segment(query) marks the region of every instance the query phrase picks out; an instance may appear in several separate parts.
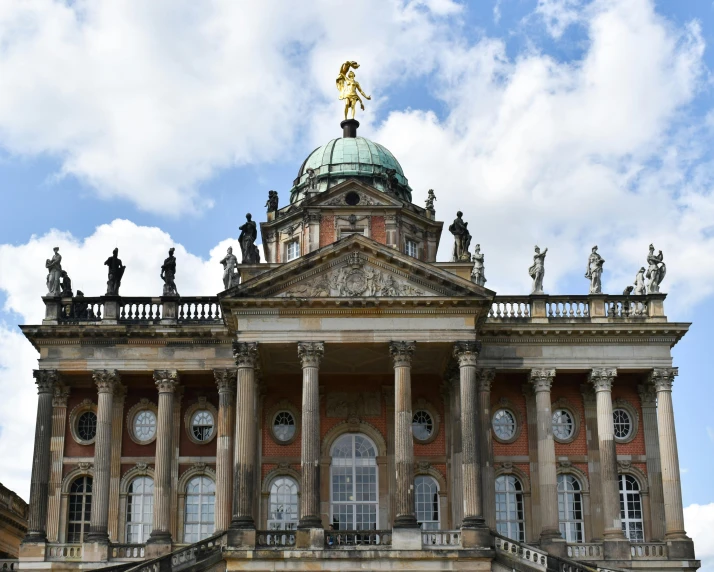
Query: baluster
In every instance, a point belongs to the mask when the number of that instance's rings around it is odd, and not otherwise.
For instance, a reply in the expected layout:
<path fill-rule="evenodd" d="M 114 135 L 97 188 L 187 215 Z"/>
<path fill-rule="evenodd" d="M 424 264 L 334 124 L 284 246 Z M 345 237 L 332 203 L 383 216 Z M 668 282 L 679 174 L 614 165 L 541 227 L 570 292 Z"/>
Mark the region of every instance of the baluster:
<path fill-rule="evenodd" d="M 201 308 L 201 321 L 204 321 L 205 319 L 205 308 L 206 304 L 207 303 L 203 302 L 200 304 Z"/>

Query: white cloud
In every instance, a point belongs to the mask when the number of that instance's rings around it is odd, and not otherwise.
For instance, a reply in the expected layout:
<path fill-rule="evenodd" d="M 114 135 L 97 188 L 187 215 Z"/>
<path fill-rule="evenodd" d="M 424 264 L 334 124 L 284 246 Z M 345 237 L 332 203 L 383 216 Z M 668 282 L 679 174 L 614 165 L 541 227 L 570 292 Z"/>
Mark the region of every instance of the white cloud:
<path fill-rule="evenodd" d="M 702 560 L 702 565 L 699 572 L 714 572 L 714 534 L 711 533 L 714 528 L 714 502 L 706 505 L 693 504 L 684 508 L 685 528 L 687 533 L 694 542 L 696 558 Z"/>
<path fill-rule="evenodd" d="M 543 20 L 549 33 L 555 38 L 560 38 L 565 30 L 571 25 L 577 22 L 581 19 L 581 12 L 582 2 L 579 0 L 538 0 L 536 12 Z"/>

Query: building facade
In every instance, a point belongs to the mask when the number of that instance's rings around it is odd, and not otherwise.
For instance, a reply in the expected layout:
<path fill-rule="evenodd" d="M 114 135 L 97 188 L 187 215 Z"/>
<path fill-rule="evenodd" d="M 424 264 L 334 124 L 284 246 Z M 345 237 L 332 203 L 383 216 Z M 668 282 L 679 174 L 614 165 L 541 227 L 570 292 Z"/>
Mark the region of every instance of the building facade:
<path fill-rule="evenodd" d="M 386 148 L 356 135 L 356 122 L 346 121 L 343 135 L 312 152 L 301 166 L 285 208 L 272 204 L 260 229 L 266 262 L 237 265 L 241 280 L 227 275 L 223 292 L 209 297 L 45 297 L 46 317 L 41 324 L 21 327 L 40 355 L 37 371 L 38 407 L 28 531 L 19 556 L 23 570 L 56 568 L 294 570 L 488 570 L 696 569 L 699 565 L 685 530 L 671 393 L 676 373 L 670 351 L 690 326 L 666 318 L 663 294 L 630 295 L 502 296 L 472 280 L 473 261 L 436 262 L 443 224 L 437 220 L 432 200 L 426 209 L 411 203 L 411 188 L 398 162 Z"/>

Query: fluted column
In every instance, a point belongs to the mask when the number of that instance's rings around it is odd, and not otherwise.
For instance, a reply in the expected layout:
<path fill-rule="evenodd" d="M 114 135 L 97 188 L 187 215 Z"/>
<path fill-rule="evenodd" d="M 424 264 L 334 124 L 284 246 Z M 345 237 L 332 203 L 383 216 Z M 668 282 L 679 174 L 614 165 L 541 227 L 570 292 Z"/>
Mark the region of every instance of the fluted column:
<path fill-rule="evenodd" d="M 257 469 L 255 460 L 257 431 L 256 390 L 256 376 L 255 372 L 258 356 L 258 343 L 234 342 L 233 350 L 237 368 L 236 415 L 236 433 L 233 500 L 233 515 L 230 525 L 230 529 L 256 529 L 252 511 L 254 492 L 255 473 Z"/>
<path fill-rule="evenodd" d="M 156 443 L 153 528 L 148 543 L 170 544 L 172 540 L 171 535 L 171 483 L 173 414 L 175 393 L 179 380 L 178 372 L 174 370 L 155 370 L 154 375 L 155 384 L 158 390 L 158 413 Z"/>
<path fill-rule="evenodd" d="M 541 545 L 547 548 L 553 548 L 555 544 L 563 540 L 559 531 L 558 509 L 557 482 L 554 441 L 552 429 L 551 388 L 555 375 L 555 369 L 534 369 L 530 371 L 529 378 L 535 393 L 538 447 L 538 470 L 541 517 L 541 530 L 540 541 Z M 557 553 L 557 549 L 548 551 Z"/>
<path fill-rule="evenodd" d="M 415 342 L 396 341 L 390 343 L 389 350 L 393 360 L 395 379 L 395 463 L 396 481 L 395 510 L 394 528 L 417 528 L 418 524 L 416 520 L 413 491 L 414 454 L 413 449 L 412 418 L 411 379 L 411 363 L 413 354 L 415 350 Z"/>
<path fill-rule="evenodd" d="M 233 444 L 235 395 L 237 373 L 235 369 L 217 369 L 213 372 L 218 389 L 219 401 L 217 426 L 216 465 L 215 532 L 227 530 L 230 524 L 232 513 L 233 465 Z"/>
<path fill-rule="evenodd" d="M 48 515 L 47 520 L 47 541 L 52 542 L 57 542 L 59 538 L 60 509 L 61 499 L 61 486 L 64 467 L 63 463 L 67 413 L 67 404 L 70 388 L 60 382 L 55 385 L 52 403 L 53 407 L 52 421 L 51 452 L 51 466 L 49 484 Z"/>
<path fill-rule="evenodd" d="M 461 414 L 460 375 L 458 366 L 450 366 L 446 374 L 446 381 L 450 386 L 450 403 L 452 424 L 451 429 L 451 479 L 450 488 L 452 495 L 452 527 L 457 528 L 461 526 L 463 518 L 463 480 L 462 461 Z"/>
<path fill-rule="evenodd" d="M 319 367 L 324 351 L 324 344 L 320 342 L 300 342 L 298 346 L 298 355 L 301 361 L 303 378 L 302 385 L 302 404 L 301 463 L 302 481 L 300 504 L 300 517 L 298 528 L 303 529 L 322 527 L 319 498 L 320 484 L 320 423 L 319 400 Z"/>
<path fill-rule="evenodd" d="M 28 521 L 28 531 L 23 541 L 24 543 L 35 542 L 47 542 L 46 531 L 50 466 L 50 451 L 52 424 L 52 407 L 54 385 L 58 382 L 58 374 L 56 370 L 35 370 L 33 374 L 38 391 L 38 401 L 30 492 L 30 497 Z"/>
<path fill-rule="evenodd" d="M 638 392 L 640 397 L 643 414 L 642 427 L 644 435 L 646 456 L 647 476 L 649 487 L 650 516 L 651 526 L 651 537 L 647 540 L 662 541 L 665 535 L 665 519 L 661 461 L 659 443 L 657 412 L 657 395 L 653 384 L 638 385 Z"/>
<path fill-rule="evenodd" d="M 491 385 L 495 375 L 495 369 L 477 369 L 478 397 L 478 411 L 480 434 L 479 433 L 481 480 L 482 484 L 483 514 L 486 524 L 495 531 L 496 525 L 495 486 L 495 473 L 493 455 L 493 449 L 491 425 Z"/>
<path fill-rule="evenodd" d="M 109 492 L 111 473 L 111 451 L 113 411 L 113 401 L 115 388 L 119 381 L 119 376 L 116 370 L 95 370 L 92 375 L 98 390 L 97 423 L 95 443 L 94 468 L 94 474 L 92 490 L 92 501 L 89 532 L 86 538 L 86 542 L 108 543 Z"/>

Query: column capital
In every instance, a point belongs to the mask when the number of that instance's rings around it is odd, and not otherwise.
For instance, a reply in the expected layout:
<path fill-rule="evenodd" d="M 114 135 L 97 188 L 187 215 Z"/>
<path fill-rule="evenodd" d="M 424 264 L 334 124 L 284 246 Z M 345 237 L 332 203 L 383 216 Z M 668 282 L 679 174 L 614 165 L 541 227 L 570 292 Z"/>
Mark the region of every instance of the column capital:
<path fill-rule="evenodd" d="M 400 341 L 392 341 L 389 345 L 389 351 L 393 361 L 394 367 L 410 367 L 413 354 L 416 348 L 416 342 Z"/>
<path fill-rule="evenodd" d="M 653 385 L 657 392 L 666 391 L 671 391 L 674 380 L 674 377 L 678 375 L 678 368 L 655 368 L 649 373 L 648 378 L 649 382 Z"/>
<path fill-rule="evenodd" d="M 104 369 L 102 370 L 92 370 L 92 376 L 99 393 L 109 393 L 114 394 L 116 387 L 120 383 L 120 378 L 116 369 Z"/>
<path fill-rule="evenodd" d="M 588 381 L 593 385 L 596 392 L 605 391 L 610 392 L 615 378 L 617 375 L 617 368 L 593 368 L 588 375 Z"/>
<path fill-rule="evenodd" d="M 37 386 L 38 394 L 49 393 L 53 393 L 54 387 L 59 381 L 59 374 L 57 370 L 34 370 L 33 375 Z"/>
<path fill-rule="evenodd" d="M 650 407 L 656 407 L 657 403 L 657 396 L 655 387 L 650 383 L 645 383 L 637 386 L 638 393 L 640 398 L 641 404 L 643 408 Z"/>
<path fill-rule="evenodd" d="M 255 368 L 258 360 L 258 342 L 241 342 L 233 341 L 233 353 L 236 364 L 239 368 Z"/>
<path fill-rule="evenodd" d="M 174 393 L 179 384 L 179 373 L 175 370 L 154 370 L 154 381 L 159 393 Z"/>
<path fill-rule="evenodd" d="M 114 391 L 114 402 L 123 404 L 126 397 L 128 391 L 127 386 L 121 383 L 116 383 Z"/>
<path fill-rule="evenodd" d="M 551 387 L 556 373 L 556 369 L 532 369 L 529 373 L 529 380 L 532 385 L 535 392 L 550 392 Z"/>
<path fill-rule="evenodd" d="M 459 364 L 459 367 L 472 366 L 476 366 L 481 349 L 481 343 L 477 341 L 460 341 L 453 344 L 453 355 L 457 360 Z"/>
<path fill-rule="evenodd" d="M 52 403 L 53 407 L 67 407 L 68 397 L 70 393 L 70 388 L 64 384 L 60 381 L 54 386 L 53 393 L 53 401 Z"/>
<path fill-rule="evenodd" d="M 586 407 L 590 406 L 595 407 L 596 405 L 596 396 L 593 388 L 591 384 L 587 383 L 580 385 L 581 394 L 583 399 L 583 402 Z"/>
<path fill-rule="evenodd" d="M 298 342 L 297 347 L 298 356 L 300 359 L 302 368 L 312 367 L 319 368 L 321 360 L 324 354 L 324 342 Z"/>
<path fill-rule="evenodd" d="M 495 376 L 495 369 L 489 368 L 478 368 L 476 371 L 476 376 L 478 388 L 479 392 L 490 392 L 492 383 Z"/>
<path fill-rule="evenodd" d="M 217 385 L 219 394 L 224 393 L 235 393 L 236 389 L 237 370 L 233 368 L 227 368 L 225 369 L 214 369 L 213 371 L 216 384 Z"/>

